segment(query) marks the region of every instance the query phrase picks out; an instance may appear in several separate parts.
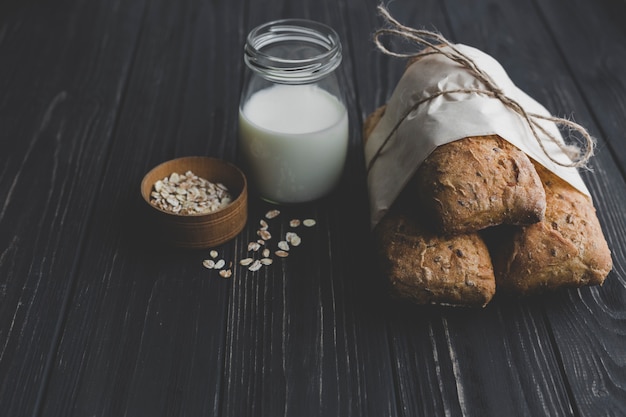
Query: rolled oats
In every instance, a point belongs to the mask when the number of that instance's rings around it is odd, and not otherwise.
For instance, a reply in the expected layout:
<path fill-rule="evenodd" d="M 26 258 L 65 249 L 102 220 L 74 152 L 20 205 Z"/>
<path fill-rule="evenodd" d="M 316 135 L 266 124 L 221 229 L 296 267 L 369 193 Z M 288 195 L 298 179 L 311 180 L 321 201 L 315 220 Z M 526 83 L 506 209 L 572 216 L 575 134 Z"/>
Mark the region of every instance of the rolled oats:
<path fill-rule="evenodd" d="M 286 241 L 292 246 L 299 246 L 301 243 L 301 238 L 296 233 L 292 232 L 287 232 L 286 235 Z"/>
<path fill-rule="evenodd" d="M 254 262 L 253 258 L 244 258 L 239 261 L 239 264 L 242 266 L 247 266 Z"/>
<path fill-rule="evenodd" d="M 215 211 L 224 207 L 232 202 L 232 197 L 227 188 L 224 184 L 211 182 L 194 174 L 194 173 L 188 170 L 185 174 L 173 173 L 166 177 L 155 182 L 151 196 L 150 203 L 154 206 L 162 210 L 183 215 L 202 214 Z"/>
<path fill-rule="evenodd" d="M 268 219 L 272 219 L 276 217 L 280 214 L 280 211 L 276 209 L 274 209 L 269 211 L 268 211 L 265 216 Z"/>
<path fill-rule="evenodd" d="M 257 271 L 261 268 L 262 264 L 260 260 L 255 260 L 249 267 L 248 269 L 251 271 Z"/>
<path fill-rule="evenodd" d="M 270 226 L 268 222 L 263 219 L 259 221 L 260 228 L 255 233 L 261 238 L 254 241 L 250 241 L 247 246 L 248 252 L 257 252 L 264 246 L 263 250 L 259 254 L 258 258 L 253 253 L 237 262 L 242 267 L 246 267 L 249 271 L 254 272 L 258 271 L 264 266 L 272 265 L 274 261 L 271 250 L 272 248 Z M 288 257 L 293 248 L 301 245 L 302 241 L 301 237 L 293 231 L 287 231 L 284 235 L 284 239 L 279 240 L 276 244 L 274 253 L 275 257 L 284 258 Z M 209 269 L 219 270 L 219 275 L 224 278 L 230 278 L 233 273 L 232 267 L 234 262 L 230 262 L 226 267 L 226 261 L 222 259 L 217 260 L 218 254 L 217 250 L 211 250 L 209 253 L 212 259 L 207 259 L 203 261 L 203 265 Z M 184 195 L 176 190 L 168 190 L 166 187 L 170 179 L 166 177 L 159 185 L 155 184 L 155 188 L 152 194 L 154 196 L 159 196 L 163 199 Z M 316 222 L 313 218 L 303 220 L 295 219 L 288 220 L 289 227 L 293 229 L 302 225 L 309 227 L 315 226 Z M 281 212 L 275 209 L 269 211 L 265 214 L 265 218 L 270 219 L 277 217 Z M 185 195 L 194 194 L 193 187 L 188 189 Z M 179 176 L 178 180 L 181 187 L 183 179 Z"/>
<path fill-rule="evenodd" d="M 261 229 L 257 231 L 257 234 L 265 241 L 270 240 L 272 236 L 270 232 L 267 230 L 263 230 Z"/>

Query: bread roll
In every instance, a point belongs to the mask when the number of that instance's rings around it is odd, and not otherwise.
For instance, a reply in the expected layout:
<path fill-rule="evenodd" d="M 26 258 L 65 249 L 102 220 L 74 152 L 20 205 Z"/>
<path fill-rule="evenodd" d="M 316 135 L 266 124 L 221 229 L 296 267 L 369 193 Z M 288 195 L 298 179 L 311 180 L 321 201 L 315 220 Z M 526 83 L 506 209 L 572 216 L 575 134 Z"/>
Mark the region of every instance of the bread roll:
<path fill-rule="evenodd" d="M 576 287 L 601 284 L 612 268 L 611 254 L 604 236 L 591 199 L 542 166 L 536 163 L 536 169 L 541 179 L 546 192 L 547 207 L 544 220 L 536 224 L 519 228 L 498 229 L 491 231 L 489 239 L 493 260 L 498 291 L 520 294 L 533 294 L 564 287 Z"/>
<path fill-rule="evenodd" d="M 428 215 L 443 233 L 451 234 L 472 232 L 501 224 L 523 225 L 535 223 L 543 219 L 546 206 L 545 194 L 539 178 L 529 158 L 520 150 L 497 135 L 469 137 L 440 146 L 425 160 L 418 170 L 414 180 Z"/>
<path fill-rule="evenodd" d="M 419 196 L 426 214 L 442 233 L 453 234 L 473 232 L 501 224 L 525 225 L 535 223 L 543 219 L 546 206 L 545 193 L 532 162 L 525 153 L 497 135 L 475 137 L 468 137 L 440 146 L 429 155 L 418 169 L 410 185 Z M 363 130 L 365 137 L 369 136 L 384 113 L 385 105 L 374 111 L 365 121 Z"/>
<path fill-rule="evenodd" d="M 495 280 L 489 253 L 487 247 L 482 239 L 477 233 L 465 234 L 448 237 L 435 234 L 419 223 L 424 218 L 415 215 L 417 209 L 408 198 L 401 196 L 374 229 L 374 239 L 379 266 L 382 273 L 389 280 L 391 295 L 420 304 L 431 304 L 474 307 L 485 306 L 495 294 Z"/>
<path fill-rule="evenodd" d="M 430 304 L 460 306 L 485 306 L 495 294 L 495 279 L 488 250 L 482 238 L 475 233 L 447 237 L 436 233 L 424 226 L 425 218 L 420 212 L 420 206 L 418 197 L 414 190 L 408 189 L 403 192 L 375 228 L 373 234 L 378 262 L 381 271 L 390 284 L 391 295 L 420 304 Z M 365 141 L 384 112 L 383 106 L 369 116 L 364 123 L 363 131 Z"/>

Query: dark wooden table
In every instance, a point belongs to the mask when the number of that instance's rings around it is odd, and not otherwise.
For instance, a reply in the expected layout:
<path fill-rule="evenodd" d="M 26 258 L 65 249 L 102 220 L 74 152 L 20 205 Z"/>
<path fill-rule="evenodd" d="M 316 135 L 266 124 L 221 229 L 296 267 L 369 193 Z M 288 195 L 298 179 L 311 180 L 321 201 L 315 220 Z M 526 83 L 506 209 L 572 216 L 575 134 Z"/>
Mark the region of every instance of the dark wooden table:
<path fill-rule="evenodd" d="M 599 140 L 591 171 L 582 173 L 591 191 L 616 265 L 602 287 L 571 290 L 529 299 L 497 299 L 483 310 L 428 309 L 389 302 L 382 289 L 371 258 L 366 187 L 360 130 L 364 117 L 387 100 L 406 63 L 375 50 L 371 34 L 382 25 L 374 0 L 291 0 L 275 1 L 175 0 L 77 1 L 5 0 L 0 5 L 0 416 L 626 416 L 626 2 L 617 0 L 482 0 L 478 1 L 396 0 L 388 4 L 393 15 L 408 26 L 439 30 L 446 38 L 482 49 L 500 61 L 516 84 L 558 115 L 575 118 Z M 315 217 L 318 226 L 302 232 L 303 244 L 290 258 L 254 274 L 240 267 L 229 281 L 201 266 L 209 251 L 172 249 L 145 238 L 139 184 L 144 173 L 160 162 L 182 155 L 209 155 L 239 163 L 236 137 L 239 93 L 243 75 L 242 46 L 248 30 L 262 22 L 287 17 L 303 17 L 328 23 L 339 32 L 344 48 L 343 77 L 351 117 L 350 154 L 340 186 L 320 202 L 285 208 L 275 227 L 285 229 L 288 217 Z M 246 246 L 268 206 L 252 198 L 247 228 L 234 240 L 217 248 L 221 256 L 235 261 L 246 254 Z"/>

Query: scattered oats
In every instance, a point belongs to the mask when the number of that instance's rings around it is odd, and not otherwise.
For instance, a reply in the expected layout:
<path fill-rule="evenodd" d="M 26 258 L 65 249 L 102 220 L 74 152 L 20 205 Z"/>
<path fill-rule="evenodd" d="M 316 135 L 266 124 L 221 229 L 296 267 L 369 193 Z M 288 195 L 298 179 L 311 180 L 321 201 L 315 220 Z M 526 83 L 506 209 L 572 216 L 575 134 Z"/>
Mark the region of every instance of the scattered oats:
<path fill-rule="evenodd" d="M 278 250 L 274 253 L 278 256 L 284 258 L 290 255 L 289 254 L 287 251 L 282 250 Z"/>
<path fill-rule="evenodd" d="M 295 228 L 299 226 L 300 226 L 301 222 L 299 219 L 291 219 L 289 223 L 290 227 Z"/>
<path fill-rule="evenodd" d="M 286 235 L 286 239 L 288 243 L 292 246 L 299 246 L 301 243 L 301 238 L 297 234 L 292 232 L 288 232 Z"/>
<path fill-rule="evenodd" d="M 316 223 L 317 222 L 313 219 L 305 219 L 302 223 L 303 225 L 307 227 L 311 227 L 315 225 Z"/>
<path fill-rule="evenodd" d="M 257 233 L 261 238 L 262 239 L 266 241 L 270 239 L 272 237 L 269 231 L 265 230 L 258 230 Z"/>
<path fill-rule="evenodd" d="M 267 222 L 264 220 L 262 219 L 260 220 L 261 230 L 267 230 L 269 226 Z"/>
<path fill-rule="evenodd" d="M 268 211 L 265 216 L 268 219 L 272 219 L 276 217 L 280 214 L 280 211 L 276 209 L 274 209 L 269 211 Z"/>
<path fill-rule="evenodd" d="M 221 259 L 216 262 L 215 261 L 214 269 L 222 269 L 225 265 L 225 260 Z"/>
<path fill-rule="evenodd" d="M 262 252 L 262 256 L 266 258 L 270 256 L 270 250 L 267 248 L 265 248 Z"/>
<path fill-rule="evenodd" d="M 240 260 L 239 264 L 243 266 L 247 266 L 251 264 L 254 261 L 253 258 L 245 258 Z"/>
<path fill-rule="evenodd" d="M 215 266 L 215 262 L 211 259 L 207 259 L 203 260 L 203 266 L 208 269 L 213 269 Z"/>
<path fill-rule="evenodd" d="M 224 278 L 230 278 L 232 275 L 232 271 L 229 269 L 223 269 L 219 271 L 219 275 Z"/>
<path fill-rule="evenodd" d="M 215 250 L 211 250 L 210 253 L 211 258 L 215 259 L 216 257 L 217 259 L 218 254 L 219 253 Z"/>
<path fill-rule="evenodd" d="M 289 249 L 289 245 L 286 240 L 285 242 L 283 239 L 283 241 L 279 241 L 277 245 L 279 249 L 282 249 L 284 251 L 288 251 Z"/>
<path fill-rule="evenodd" d="M 258 243 L 261 245 L 265 245 L 265 241 L 261 239 L 258 239 L 257 242 Z"/>
<path fill-rule="evenodd" d="M 259 250 L 261 245 L 257 242 L 250 242 L 248 245 L 248 251 L 257 251 Z"/>
<path fill-rule="evenodd" d="M 270 265 L 274 262 L 273 261 L 271 258 L 265 257 L 266 258 L 262 258 L 260 261 L 262 265 Z"/>
<path fill-rule="evenodd" d="M 257 271 L 261 268 L 262 264 L 261 261 L 257 260 L 255 260 L 249 267 L 248 269 L 251 271 Z"/>

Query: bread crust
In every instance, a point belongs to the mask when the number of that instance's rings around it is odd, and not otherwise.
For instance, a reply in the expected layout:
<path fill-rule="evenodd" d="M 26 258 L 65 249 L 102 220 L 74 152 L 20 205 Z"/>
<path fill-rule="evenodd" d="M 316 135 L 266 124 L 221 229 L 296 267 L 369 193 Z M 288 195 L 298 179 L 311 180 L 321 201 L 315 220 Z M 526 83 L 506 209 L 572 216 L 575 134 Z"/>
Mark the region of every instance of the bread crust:
<path fill-rule="evenodd" d="M 533 161 L 515 147 L 499 136 L 467 137 L 439 147 L 420 166 L 413 181 L 408 185 L 374 230 L 374 241 L 381 271 L 388 279 L 393 295 L 418 303 L 463 306 L 485 306 L 497 292 L 521 295 L 529 295 L 560 288 L 602 284 L 612 268 L 612 259 L 591 199 L 541 165 Z M 369 136 L 384 113 L 384 105 L 367 117 L 363 127 L 364 139 Z"/>
<path fill-rule="evenodd" d="M 469 137 L 440 146 L 420 166 L 414 179 L 417 191 L 421 197 L 427 213 L 443 233 L 453 234 L 473 232 L 501 224 L 509 224 L 522 225 L 535 223 L 543 219 L 546 207 L 545 193 L 538 175 L 529 158 L 520 150 L 497 135 Z"/>
<path fill-rule="evenodd" d="M 434 232 L 426 227 L 425 217 L 420 212 L 419 197 L 410 187 L 400 195 L 373 231 L 376 254 L 381 272 L 388 280 L 392 296 L 411 301 L 418 304 L 431 304 L 470 307 L 485 306 L 492 298 L 495 292 L 495 279 L 488 250 L 482 238 L 476 233 L 445 236 Z M 374 111 L 366 120 L 363 127 L 364 140 L 367 139 L 384 113 L 385 107 L 383 106 Z"/>
<path fill-rule="evenodd" d="M 418 304 L 432 304 L 456 306 L 477 307 L 485 306 L 492 298 L 495 292 L 495 279 L 488 249 L 481 237 L 476 233 L 451 236 L 447 237 L 433 233 L 420 224 L 419 217 L 415 215 L 415 207 L 407 202 L 407 198 L 399 198 L 394 205 L 374 229 L 375 246 L 381 272 L 388 278 L 392 296 L 409 300 Z"/>
<path fill-rule="evenodd" d="M 546 192 L 547 207 L 544 221 L 528 226 L 495 231 L 489 239 L 492 252 L 498 290 L 522 295 L 539 293 L 565 287 L 579 287 L 589 285 L 601 285 L 612 268 L 611 252 L 605 239 L 591 199 L 539 164 L 535 164 Z"/>
<path fill-rule="evenodd" d="M 526 225 L 538 222 L 544 218 L 546 206 L 545 192 L 540 179 L 530 159 L 526 154 L 510 143 L 497 135 L 469 137 L 439 146 L 423 162 L 409 185 L 420 198 L 425 214 L 437 227 L 440 232 L 446 234 L 458 234 L 478 231 L 500 224 Z M 386 106 L 381 106 L 368 116 L 362 128 L 365 139 L 369 136 L 384 113 Z"/>

